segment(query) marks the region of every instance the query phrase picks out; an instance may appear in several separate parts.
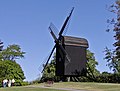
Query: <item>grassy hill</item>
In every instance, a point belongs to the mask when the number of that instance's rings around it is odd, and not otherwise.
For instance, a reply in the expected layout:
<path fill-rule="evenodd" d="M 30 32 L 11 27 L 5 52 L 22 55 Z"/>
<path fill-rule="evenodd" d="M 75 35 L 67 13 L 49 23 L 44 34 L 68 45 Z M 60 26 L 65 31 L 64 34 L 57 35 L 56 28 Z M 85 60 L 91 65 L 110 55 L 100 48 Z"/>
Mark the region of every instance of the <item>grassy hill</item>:
<path fill-rule="evenodd" d="M 26 86 L 20 87 L 5 88 L 0 88 L 0 91 L 63 91 L 67 90 L 70 91 L 74 91 L 74 89 L 77 90 L 92 91 L 120 91 L 120 84 L 106 83 L 95 83 L 81 82 L 61 82 L 57 83 L 53 83 L 55 84 L 49 86 L 49 85 L 44 83 L 33 85 Z"/>

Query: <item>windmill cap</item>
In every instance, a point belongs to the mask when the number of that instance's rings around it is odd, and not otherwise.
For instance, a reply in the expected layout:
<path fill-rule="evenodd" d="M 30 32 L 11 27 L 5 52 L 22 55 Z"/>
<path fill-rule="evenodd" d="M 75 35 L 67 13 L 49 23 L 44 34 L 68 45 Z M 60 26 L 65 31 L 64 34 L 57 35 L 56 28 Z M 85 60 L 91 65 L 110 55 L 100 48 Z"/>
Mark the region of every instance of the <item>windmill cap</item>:
<path fill-rule="evenodd" d="M 64 38 L 64 44 L 66 45 L 70 45 L 83 47 L 88 48 L 89 47 L 88 42 L 85 38 L 81 38 L 69 36 L 63 36 Z"/>

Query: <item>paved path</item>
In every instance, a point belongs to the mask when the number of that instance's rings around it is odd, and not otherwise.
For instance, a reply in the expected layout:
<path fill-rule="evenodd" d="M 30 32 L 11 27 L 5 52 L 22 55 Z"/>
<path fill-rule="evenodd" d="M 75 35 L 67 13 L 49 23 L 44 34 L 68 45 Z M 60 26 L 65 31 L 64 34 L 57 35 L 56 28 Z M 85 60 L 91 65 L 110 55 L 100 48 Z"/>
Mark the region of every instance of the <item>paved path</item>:
<path fill-rule="evenodd" d="M 85 90 L 80 90 L 68 88 L 58 88 L 45 86 L 39 86 L 31 85 L 30 87 L 43 88 L 56 89 L 60 90 L 73 91 L 87 91 Z"/>

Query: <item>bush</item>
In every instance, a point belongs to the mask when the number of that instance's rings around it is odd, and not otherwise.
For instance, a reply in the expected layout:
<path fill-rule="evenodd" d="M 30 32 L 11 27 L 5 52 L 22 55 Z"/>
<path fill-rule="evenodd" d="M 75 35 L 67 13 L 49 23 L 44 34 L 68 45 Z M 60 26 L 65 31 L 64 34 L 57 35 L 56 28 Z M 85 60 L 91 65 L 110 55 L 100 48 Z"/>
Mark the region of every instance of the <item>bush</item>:
<path fill-rule="evenodd" d="M 108 75 L 101 74 L 101 75 L 96 77 L 96 78 L 98 82 L 107 83 L 120 83 L 120 74 L 106 74 Z"/>
<path fill-rule="evenodd" d="M 31 84 L 36 84 L 41 83 L 40 80 L 35 80 L 31 82 L 29 83 Z"/>
<path fill-rule="evenodd" d="M 15 82 L 14 85 L 17 86 L 24 86 L 29 85 L 29 83 L 24 81 L 19 81 L 19 80 Z"/>
<path fill-rule="evenodd" d="M 24 81 L 22 83 L 21 81 L 21 86 L 25 86 L 30 84 L 29 83 Z"/>

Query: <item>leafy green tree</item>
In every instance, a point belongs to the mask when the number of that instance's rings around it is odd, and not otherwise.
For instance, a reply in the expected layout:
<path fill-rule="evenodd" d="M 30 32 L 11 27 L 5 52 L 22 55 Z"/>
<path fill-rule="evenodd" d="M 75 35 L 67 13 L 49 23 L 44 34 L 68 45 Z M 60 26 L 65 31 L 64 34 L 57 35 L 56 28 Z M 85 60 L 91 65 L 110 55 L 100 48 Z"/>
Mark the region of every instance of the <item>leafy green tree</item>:
<path fill-rule="evenodd" d="M 0 78 L 2 78 L 13 79 L 13 78 L 17 80 L 19 79 L 21 81 L 25 79 L 25 77 L 21 67 L 20 66 L 20 65 L 15 62 L 7 60 L 5 61 L 0 61 Z"/>
<path fill-rule="evenodd" d="M 24 73 L 22 70 L 22 69 L 19 64 L 18 64 L 14 61 L 7 60 L 3 61 L 0 61 L 0 81 L 2 82 L 3 79 L 13 79 L 14 78 L 17 84 L 21 85 L 20 84 L 21 81 L 22 83 L 25 78 Z M 19 82 L 20 83 L 18 83 L 18 82 Z"/>
<path fill-rule="evenodd" d="M 1 61 L 2 60 L 8 60 L 15 61 L 17 59 L 23 58 L 25 53 L 26 52 L 21 51 L 21 49 L 19 45 L 12 44 L 14 45 L 9 45 L 7 48 L 2 50 L 0 54 Z"/>
<path fill-rule="evenodd" d="M 111 20 L 106 21 L 111 25 L 112 24 L 113 25 L 113 29 L 112 29 L 115 33 L 114 37 L 115 39 L 115 43 L 113 45 L 115 49 L 112 50 L 106 47 L 105 50 L 105 57 L 106 55 L 105 59 L 107 60 L 107 64 L 110 69 L 111 69 L 116 73 L 120 73 L 120 0 L 116 0 L 115 4 L 114 4 L 110 6 L 110 11 L 116 14 L 117 14 L 117 18 L 116 19 L 114 18 Z M 108 31 L 110 30 L 109 28 Z"/>
<path fill-rule="evenodd" d="M 119 73 L 120 71 L 120 62 L 115 56 L 116 52 L 111 50 L 112 49 L 108 49 L 106 46 L 105 51 L 105 58 L 103 59 L 107 60 L 107 65 L 110 69 L 116 73 Z"/>
<path fill-rule="evenodd" d="M 1 52 L 0 50 L 0 81 L 1 81 L 6 78 L 7 79 L 13 79 L 13 77 L 16 81 L 16 85 L 21 85 L 23 81 L 25 78 L 24 73 L 21 67 L 17 62 L 16 64 L 16 60 L 24 57 L 25 52 L 22 52 L 20 47 L 21 46 L 17 45 L 13 44 L 15 45 L 9 45 L 5 50 L 4 48 Z"/>
<path fill-rule="evenodd" d="M 90 52 L 92 51 L 87 50 L 87 61 L 88 59 L 87 65 L 87 69 L 90 74 L 96 76 L 97 76 L 101 73 L 96 69 L 96 67 L 98 64 L 98 63 L 95 58 L 94 53 Z"/>
<path fill-rule="evenodd" d="M 112 74 L 113 73 L 103 72 L 102 71 L 102 75 L 108 75 L 108 76 Z"/>
<path fill-rule="evenodd" d="M 51 62 L 48 64 L 43 73 L 41 80 L 45 80 L 44 81 L 49 79 L 53 79 L 56 80 L 55 71 L 55 63 L 56 65 L 55 58 L 55 54 L 52 61 L 51 59 Z"/>

